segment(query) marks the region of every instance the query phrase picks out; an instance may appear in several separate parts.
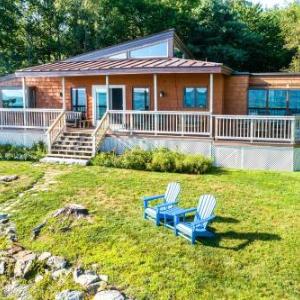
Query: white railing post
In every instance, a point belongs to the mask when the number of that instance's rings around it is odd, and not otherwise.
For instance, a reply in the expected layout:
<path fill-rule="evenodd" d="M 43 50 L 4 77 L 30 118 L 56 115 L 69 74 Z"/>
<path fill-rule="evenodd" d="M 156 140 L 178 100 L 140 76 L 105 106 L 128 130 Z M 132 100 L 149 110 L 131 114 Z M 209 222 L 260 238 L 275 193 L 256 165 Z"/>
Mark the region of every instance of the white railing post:
<path fill-rule="evenodd" d="M 184 136 L 184 127 L 185 119 L 183 114 L 182 113 L 181 120 L 181 135 Z"/>
<path fill-rule="evenodd" d="M 133 114 L 134 113 L 130 112 L 130 117 L 129 122 L 130 120 L 129 125 L 130 136 L 131 135 L 133 134 Z"/>
<path fill-rule="evenodd" d="M 296 119 L 295 116 L 293 120 L 291 120 L 291 144 L 295 144 L 296 136 Z"/>
<path fill-rule="evenodd" d="M 250 121 L 250 141 L 252 144 L 254 137 L 254 121 L 252 118 Z"/>

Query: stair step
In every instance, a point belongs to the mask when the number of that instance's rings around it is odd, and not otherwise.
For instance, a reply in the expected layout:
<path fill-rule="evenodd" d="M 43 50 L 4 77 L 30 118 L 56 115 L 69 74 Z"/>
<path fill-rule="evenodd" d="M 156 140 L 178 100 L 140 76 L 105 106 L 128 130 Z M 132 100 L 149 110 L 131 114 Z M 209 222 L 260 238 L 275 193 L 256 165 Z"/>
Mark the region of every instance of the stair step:
<path fill-rule="evenodd" d="M 73 157 L 68 157 L 54 156 L 50 155 L 41 159 L 40 162 L 45 163 L 50 163 L 69 164 L 76 164 L 85 166 L 88 164 L 89 160 L 89 158 L 80 158 L 76 157 L 72 158 Z"/>
<path fill-rule="evenodd" d="M 63 136 L 72 137 L 92 137 L 92 134 L 88 133 L 71 133 L 65 132 L 64 131 Z"/>
<path fill-rule="evenodd" d="M 90 141 L 90 142 L 92 141 L 92 137 L 82 137 L 66 136 L 60 136 L 59 139 L 61 141 L 68 141 L 66 140 L 73 141 L 88 141 L 86 142 Z"/>
<path fill-rule="evenodd" d="M 92 142 L 82 141 L 61 141 L 60 140 L 56 141 L 53 145 L 68 145 L 72 146 L 70 145 L 77 146 L 91 146 L 93 145 Z"/>
<path fill-rule="evenodd" d="M 82 155 L 78 155 L 64 154 L 50 153 L 45 157 L 55 157 L 70 158 L 85 159 L 90 160 L 91 158 L 91 156 Z"/>
<path fill-rule="evenodd" d="M 77 146 L 71 145 L 54 145 L 50 148 L 53 150 L 68 150 L 76 152 L 77 151 L 87 151 L 89 152 L 93 150 L 93 148 L 91 147 L 76 145 Z"/>
<path fill-rule="evenodd" d="M 72 150 L 58 149 L 60 150 L 55 149 L 51 149 L 51 155 L 52 153 L 61 154 L 66 154 L 77 155 L 79 152 L 79 156 L 81 154 L 85 154 L 86 156 L 90 156 L 92 155 L 92 151 L 78 150 Z"/>

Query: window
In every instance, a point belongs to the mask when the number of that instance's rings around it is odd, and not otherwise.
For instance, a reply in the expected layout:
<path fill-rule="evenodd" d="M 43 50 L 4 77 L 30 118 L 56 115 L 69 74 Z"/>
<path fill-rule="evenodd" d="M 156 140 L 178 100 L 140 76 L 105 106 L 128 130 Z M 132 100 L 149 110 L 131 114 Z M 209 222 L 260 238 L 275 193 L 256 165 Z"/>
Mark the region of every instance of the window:
<path fill-rule="evenodd" d="M 207 88 L 199 87 L 186 87 L 184 90 L 184 107 L 189 108 L 206 108 L 207 106 Z"/>
<path fill-rule="evenodd" d="M 72 105 L 72 111 L 82 112 L 85 116 L 86 110 L 86 89 L 84 88 L 73 88 L 71 89 Z"/>
<path fill-rule="evenodd" d="M 133 88 L 133 110 L 141 110 L 139 111 L 149 110 L 150 106 L 150 97 L 149 88 Z"/>
<path fill-rule="evenodd" d="M 248 113 L 252 115 L 279 115 L 300 114 L 300 90 L 287 90 L 273 89 L 269 90 L 263 89 L 252 89 L 248 91 Z"/>
<path fill-rule="evenodd" d="M 290 90 L 289 93 L 289 109 L 291 114 L 300 114 L 300 90 Z"/>
<path fill-rule="evenodd" d="M 168 43 L 166 42 L 162 42 L 164 43 L 161 43 L 153 45 L 140 48 L 130 51 L 130 57 L 134 58 L 138 58 L 157 57 L 168 57 Z"/>
<path fill-rule="evenodd" d="M 123 53 L 121 53 L 110 56 L 109 59 L 126 59 L 127 57 L 127 53 L 125 52 Z"/>
<path fill-rule="evenodd" d="M 1 94 L 2 106 L 5 108 L 23 108 L 23 93 L 22 89 L 10 88 L 6 88 L 8 89 L 3 89 L 1 90 Z"/>

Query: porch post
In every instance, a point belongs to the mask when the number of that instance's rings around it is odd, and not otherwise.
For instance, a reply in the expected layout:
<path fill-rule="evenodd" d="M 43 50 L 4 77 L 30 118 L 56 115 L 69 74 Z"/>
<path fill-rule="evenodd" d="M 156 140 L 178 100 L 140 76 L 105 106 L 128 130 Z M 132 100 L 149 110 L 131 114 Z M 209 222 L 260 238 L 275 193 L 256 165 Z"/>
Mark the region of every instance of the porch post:
<path fill-rule="evenodd" d="M 155 120 L 154 126 L 155 126 L 154 130 L 155 128 L 155 135 L 157 135 L 158 125 L 158 114 L 157 116 L 158 107 L 157 90 L 157 74 L 153 74 L 154 93 L 154 98 L 153 96 L 154 101 L 154 105 L 155 117 L 154 122 Z"/>
<path fill-rule="evenodd" d="M 209 104 L 210 122 L 210 137 L 213 137 L 213 107 L 214 89 L 214 78 L 212 73 L 211 72 L 209 79 Z"/>
<path fill-rule="evenodd" d="M 109 75 L 107 75 L 105 76 L 106 82 L 107 97 L 106 102 L 107 100 L 106 106 L 107 104 L 107 110 L 111 109 L 109 107 L 110 100 L 109 85 Z"/>
<path fill-rule="evenodd" d="M 23 124 L 26 129 L 27 124 L 26 115 L 26 110 L 25 112 L 26 106 L 26 100 L 27 102 L 26 95 L 26 81 L 25 77 L 22 77 L 22 88 L 23 104 Z"/>
<path fill-rule="evenodd" d="M 62 106 L 63 110 L 66 110 L 66 105 L 65 90 L 65 77 L 62 77 Z"/>

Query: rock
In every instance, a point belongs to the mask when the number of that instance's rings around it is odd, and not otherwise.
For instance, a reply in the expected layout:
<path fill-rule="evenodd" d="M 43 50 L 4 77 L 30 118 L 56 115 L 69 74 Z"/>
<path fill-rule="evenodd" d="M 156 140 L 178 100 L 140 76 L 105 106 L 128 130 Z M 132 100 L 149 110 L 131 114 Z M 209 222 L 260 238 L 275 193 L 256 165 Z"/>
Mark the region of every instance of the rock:
<path fill-rule="evenodd" d="M 38 261 L 45 261 L 50 257 L 53 255 L 49 252 L 45 252 L 41 253 L 42 254 L 38 257 Z"/>
<path fill-rule="evenodd" d="M 0 224 L 7 224 L 9 221 L 9 215 L 5 213 L 0 213 Z"/>
<path fill-rule="evenodd" d="M 15 244 L 8 250 L 8 254 L 11 255 L 13 255 L 25 249 L 20 245 Z"/>
<path fill-rule="evenodd" d="M 54 271 L 51 275 L 51 277 L 55 280 L 59 279 L 60 277 L 65 276 L 71 273 L 71 270 L 69 269 L 61 269 Z"/>
<path fill-rule="evenodd" d="M 101 281 L 109 282 L 108 281 L 108 275 L 102 274 L 100 274 L 99 277 Z"/>
<path fill-rule="evenodd" d="M 79 276 L 75 282 L 85 287 L 87 287 L 92 284 L 98 281 L 99 281 L 99 276 L 96 274 L 83 274 Z"/>
<path fill-rule="evenodd" d="M 118 291 L 116 290 L 107 290 L 105 291 L 101 291 L 96 294 L 93 299 L 96 300 L 125 300 L 124 296 Z"/>
<path fill-rule="evenodd" d="M 42 274 L 37 274 L 35 277 L 35 281 L 34 279 L 35 283 L 41 282 L 39 281 L 43 280 L 44 276 L 40 275 Z"/>
<path fill-rule="evenodd" d="M 100 286 L 98 287 L 98 291 L 101 291 L 106 289 L 108 285 L 108 283 L 104 281 L 100 281 Z"/>
<path fill-rule="evenodd" d="M 46 222 L 44 222 L 35 227 L 32 231 L 32 239 L 36 239 L 39 235 L 41 231 L 41 230 L 46 224 Z"/>
<path fill-rule="evenodd" d="M 78 267 L 76 267 L 73 272 L 73 280 L 76 282 L 79 276 L 83 274 L 84 274 L 84 270 L 82 268 Z"/>
<path fill-rule="evenodd" d="M 91 284 L 86 287 L 86 291 L 91 295 L 92 295 L 96 294 L 99 288 L 100 288 L 101 282 L 99 281 L 100 282 L 96 282 Z"/>
<path fill-rule="evenodd" d="M 63 214 L 66 215 L 72 215 L 78 217 L 86 216 L 89 214 L 88 211 L 84 206 L 76 204 L 70 204 L 68 205 L 67 205 L 63 208 L 61 208 L 54 212 L 52 216 L 55 217 L 57 217 Z"/>
<path fill-rule="evenodd" d="M 32 253 L 30 253 L 17 260 L 15 265 L 14 272 L 14 276 L 17 277 L 25 278 L 26 276 L 31 270 L 33 266 L 34 261 L 36 258 L 36 254 Z"/>
<path fill-rule="evenodd" d="M 19 300 L 29 300 L 33 299 L 30 294 L 29 291 L 30 286 L 28 285 L 21 284 L 17 281 L 12 281 L 12 283 L 5 286 L 3 290 L 3 292 L 4 296 L 9 297 L 13 297 Z"/>
<path fill-rule="evenodd" d="M 0 260 L 0 275 L 4 275 L 6 270 L 6 263 L 3 259 L 1 262 Z"/>
<path fill-rule="evenodd" d="M 24 250 L 20 251 L 13 255 L 13 256 L 16 260 L 23 259 L 23 258 L 28 256 L 32 254 L 33 254 L 32 251 L 27 250 Z"/>
<path fill-rule="evenodd" d="M 53 256 L 49 257 L 46 263 L 48 267 L 49 267 L 53 270 L 57 270 L 65 268 L 67 266 L 67 262 L 63 257 L 59 256 Z"/>
<path fill-rule="evenodd" d="M 15 180 L 19 178 L 17 175 L 9 175 L 5 176 L 1 176 L 0 178 L 0 182 L 10 182 Z"/>
<path fill-rule="evenodd" d="M 65 290 L 56 295 L 55 300 L 82 300 L 84 299 L 84 295 L 83 292 L 77 291 L 75 291 Z"/>

